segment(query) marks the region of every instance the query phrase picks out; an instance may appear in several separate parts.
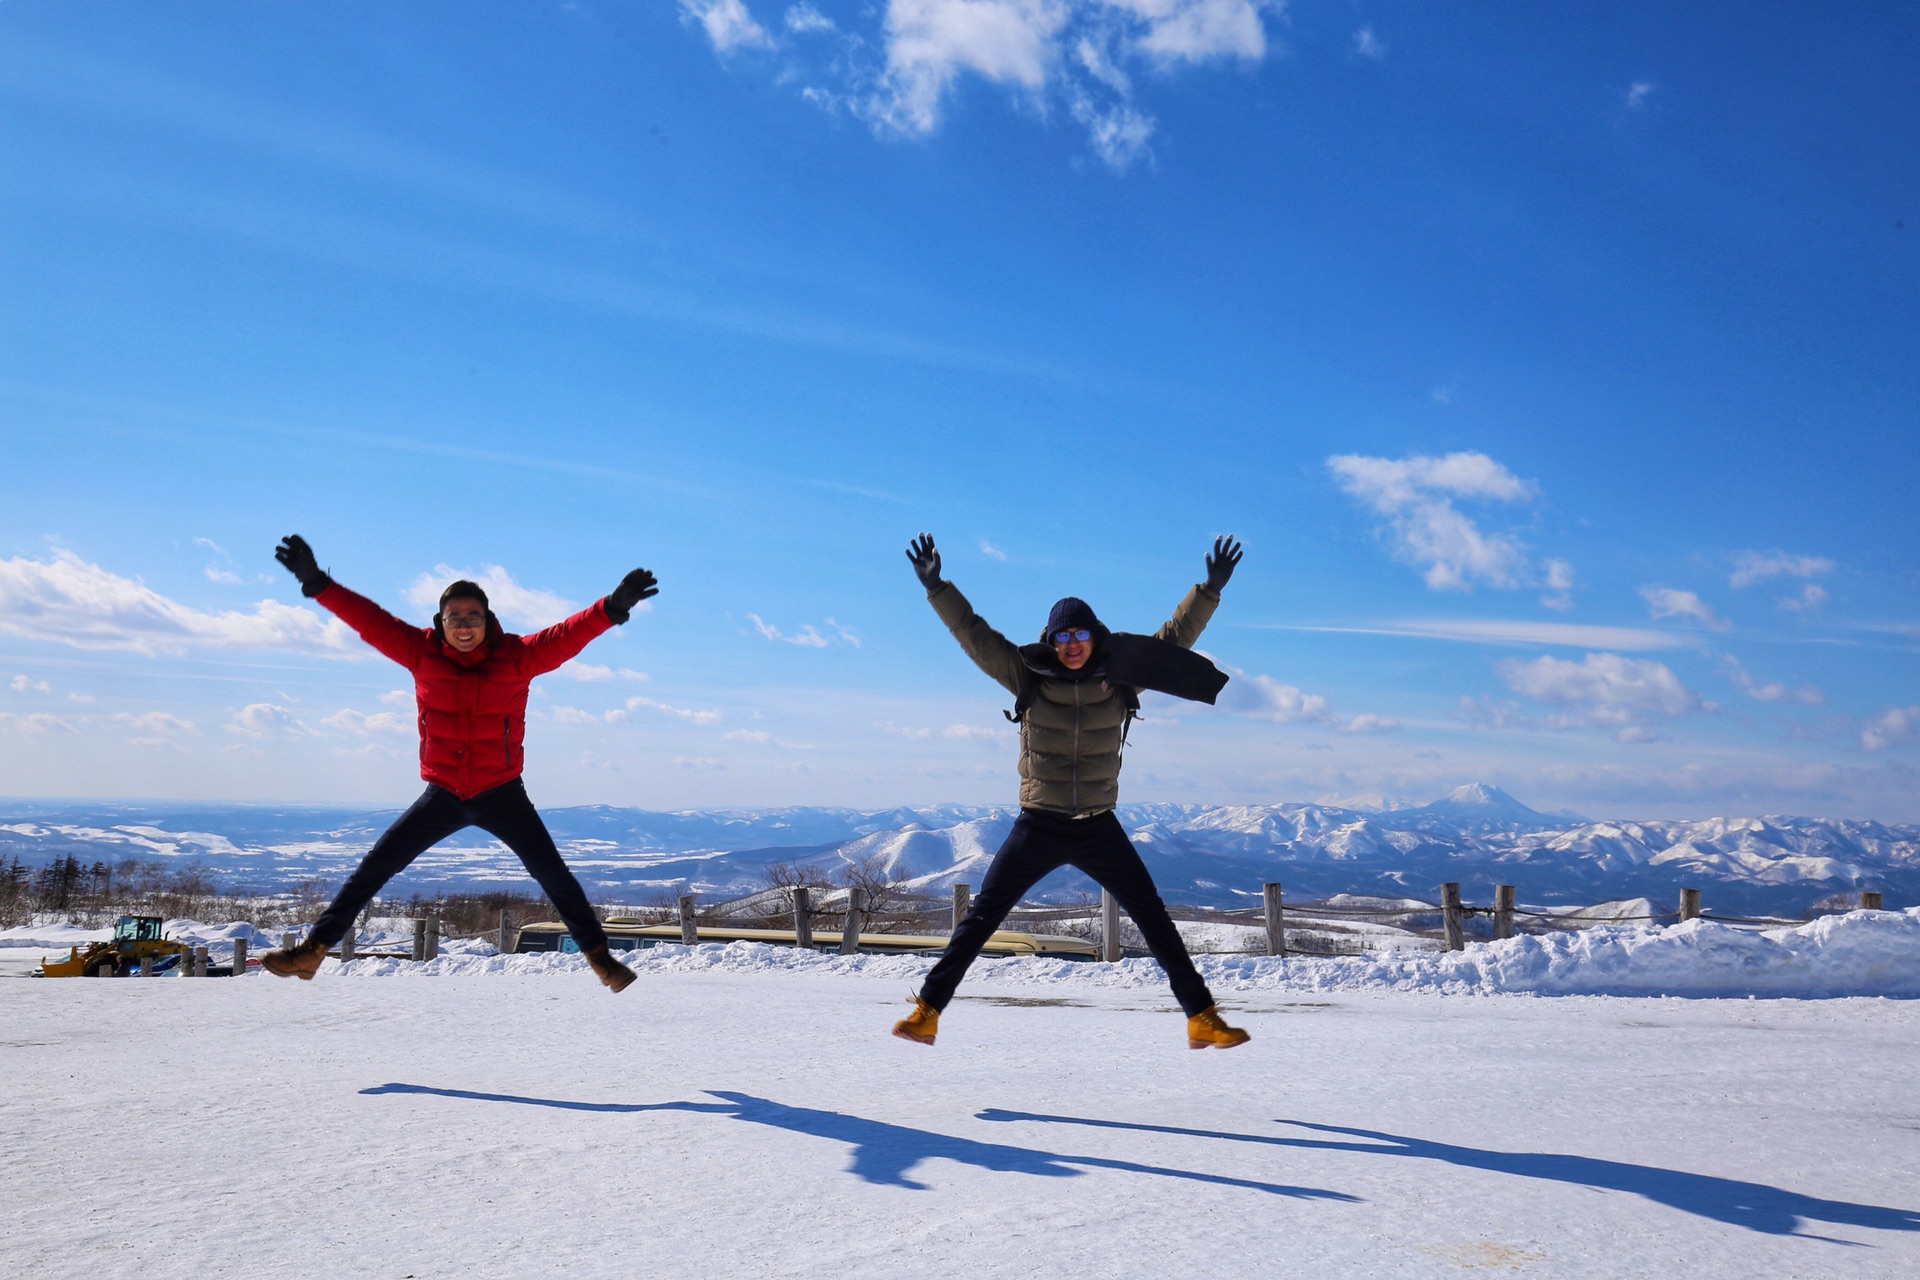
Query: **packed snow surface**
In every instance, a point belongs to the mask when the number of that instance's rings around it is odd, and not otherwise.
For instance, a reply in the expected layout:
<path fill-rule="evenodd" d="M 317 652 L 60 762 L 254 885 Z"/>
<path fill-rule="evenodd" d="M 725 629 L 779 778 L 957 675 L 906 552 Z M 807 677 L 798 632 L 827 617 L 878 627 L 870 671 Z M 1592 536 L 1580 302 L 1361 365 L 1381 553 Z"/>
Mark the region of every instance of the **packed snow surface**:
<path fill-rule="evenodd" d="M 1305 973 L 1361 973 L 1345 963 L 1211 962 L 1224 1006 L 1255 1038 L 1235 1051 L 1188 1052 L 1181 1018 L 1149 965 L 987 964 L 961 990 L 930 1049 L 887 1036 L 923 961 L 802 956 L 753 947 L 671 947 L 640 955 L 641 981 L 612 997 L 571 957 L 456 957 L 422 967 L 364 960 L 308 983 L 281 979 L 12 981 L 2 984 L 0 1140 L 20 1173 L 0 1224 L 0 1271 L 37 1280 L 133 1276 L 521 1276 L 1184 1277 L 1535 1275 L 1577 1277 L 1882 1277 L 1920 1274 L 1920 1111 L 1911 1097 L 1920 1002 L 1456 998 L 1502 970 L 1552 973 L 1520 948 L 1482 948 L 1444 968 L 1368 969 L 1363 986 L 1302 990 Z M 1892 919 L 1842 920 L 1804 944 L 1878 949 Z M 1722 939 L 1696 928 L 1614 938 L 1619 956 Z"/>

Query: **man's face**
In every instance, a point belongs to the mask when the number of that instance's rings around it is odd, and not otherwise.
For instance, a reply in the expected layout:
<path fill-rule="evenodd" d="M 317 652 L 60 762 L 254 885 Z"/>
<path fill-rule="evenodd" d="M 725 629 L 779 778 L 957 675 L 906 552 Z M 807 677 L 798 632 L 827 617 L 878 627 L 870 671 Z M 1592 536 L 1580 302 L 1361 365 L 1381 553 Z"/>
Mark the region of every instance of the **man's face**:
<path fill-rule="evenodd" d="M 441 628 L 448 644 L 459 652 L 466 653 L 475 649 L 485 640 L 487 632 L 486 606 L 476 599 L 456 597 L 446 602 L 441 615 Z"/>
<path fill-rule="evenodd" d="M 1071 628 L 1054 632 L 1051 637 L 1057 657 L 1066 669 L 1076 671 L 1083 667 L 1091 657 L 1093 649 L 1091 632 L 1084 628 Z"/>

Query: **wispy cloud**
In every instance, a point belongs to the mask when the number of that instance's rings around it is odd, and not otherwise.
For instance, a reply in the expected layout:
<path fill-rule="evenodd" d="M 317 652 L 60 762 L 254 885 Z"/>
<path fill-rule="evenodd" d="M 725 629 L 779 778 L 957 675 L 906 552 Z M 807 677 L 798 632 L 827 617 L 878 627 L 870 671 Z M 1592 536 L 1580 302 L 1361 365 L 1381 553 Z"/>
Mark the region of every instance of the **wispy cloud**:
<path fill-rule="evenodd" d="M 44 680 L 35 681 L 23 674 L 17 674 L 9 682 L 9 687 L 13 692 L 21 694 L 32 693 L 51 694 L 51 684 Z"/>
<path fill-rule="evenodd" d="M 784 643 L 806 648 L 824 649 L 837 641 L 857 649 L 864 647 L 862 639 L 856 631 L 841 625 L 831 618 L 825 619 L 825 625 L 833 631 L 831 638 L 814 624 L 806 624 L 796 631 L 788 632 L 766 621 L 756 613 L 747 613 L 747 617 L 761 637 L 771 642 Z"/>
<path fill-rule="evenodd" d="M 1402 727 L 1399 720 L 1371 713 L 1367 713 L 1355 717 L 1348 722 L 1344 728 L 1345 732 L 1362 734 L 1391 732 Z"/>
<path fill-rule="evenodd" d="M 1266 675 L 1249 674 L 1232 667 L 1222 667 L 1232 676 L 1216 703 L 1220 709 L 1236 714 L 1283 724 L 1325 722 L 1329 717 L 1330 703 L 1324 696 L 1306 693 L 1296 686 L 1284 683 Z"/>
<path fill-rule="evenodd" d="M 1779 609 L 1804 615 L 1816 613 L 1823 609 L 1830 598 L 1828 590 L 1820 584 L 1811 582 L 1803 585 L 1797 595 L 1785 597 L 1778 600 L 1777 605 Z"/>
<path fill-rule="evenodd" d="M 1679 618 L 1690 619 L 1712 630 L 1725 631 L 1731 629 L 1731 623 L 1719 615 L 1695 593 L 1657 586 L 1640 587 L 1639 593 L 1648 604 L 1652 619 Z"/>
<path fill-rule="evenodd" d="M 380 712 L 369 715 L 353 709 L 342 709 L 320 720 L 324 727 L 362 737 L 377 735 L 410 735 L 416 731 L 416 721 L 410 717 L 404 717 L 396 712 Z"/>
<path fill-rule="evenodd" d="M 165 711 L 153 711 L 140 714 L 123 713 L 112 716 L 112 721 L 145 735 L 174 734 L 192 734 L 197 732 L 195 724 L 189 720 Z"/>
<path fill-rule="evenodd" d="M 774 40 L 747 9 L 741 0 L 680 0 L 680 9 L 684 20 L 697 25 L 704 31 L 717 52 L 724 55 L 742 48 L 772 48 Z"/>
<path fill-rule="evenodd" d="M 1511 534 L 1484 532 L 1474 520 L 1454 506 L 1457 501 L 1506 504 L 1529 503 L 1538 497 L 1538 488 L 1481 452 L 1459 452 L 1439 457 L 1416 455 L 1398 459 L 1348 455 L 1330 456 L 1325 465 L 1343 490 L 1386 521 L 1383 532 L 1395 557 L 1418 568 L 1432 590 L 1470 591 L 1478 584 L 1504 589 L 1544 586 L 1552 593 L 1547 602 L 1553 607 L 1566 607 L 1573 580 L 1572 566 L 1559 559 L 1536 565 L 1526 547 Z"/>
<path fill-rule="evenodd" d="M 584 683 L 600 683 L 616 681 L 647 682 L 650 678 L 647 673 L 625 668 L 616 669 L 609 666 L 593 664 L 574 659 L 557 668 L 553 674 Z"/>
<path fill-rule="evenodd" d="M 1701 641 L 1697 637 L 1671 632 L 1644 629 L 1522 620 L 1480 619 L 1398 620 L 1371 627 L 1272 626 L 1264 629 L 1340 634 L 1356 634 L 1429 639 L 1478 644 L 1544 646 L 1645 652 L 1700 647 Z"/>
<path fill-rule="evenodd" d="M 1387 48 L 1377 35 L 1371 26 L 1363 26 L 1354 33 L 1353 42 L 1353 51 L 1359 57 L 1374 61 L 1380 61 L 1386 56 Z"/>
<path fill-rule="evenodd" d="M 231 733 L 252 739 L 306 737 L 313 732 L 286 707 L 269 703 L 253 703 L 235 713 L 226 728 Z"/>
<path fill-rule="evenodd" d="M 1870 751 L 1881 751 L 1903 742 L 1920 729 L 1920 706 L 1890 706 L 1868 720 L 1861 734 L 1862 747 Z"/>
<path fill-rule="evenodd" d="M 698 710 L 679 707 L 645 697 L 635 697 L 625 700 L 627 710 L 649 710 L 698 725 L 711 725 L 720 723 L 724 718 L 723 713 L 717 710 Z"/>
<path fill-rule="evenodd" d="M 979 539 L 979 547 L 982 555 L 989 559 L 1002 562 L 1009 560 L 1006 552 L 987 539 L 983 537 Z"/>
<path fill-rule="evenodd" d="M 1735 566 L 1729 580 L 1732 587 L 1738 589 L 1779 577 L 1808 579 L 1827 575 L 1837 567 L 1834 561 L 1824 557 L 1795 554 L 1777 550 L 1768 552 L 1744 551 L 1735 556 Z"/>
<path fill-rule="evenodd" d="M 407 589 L 407 600 L 428 616 L 437 611 L 439 598 L 443 590 L 453 582 L 462 579 L 475 582 L 486 592 L 489 606 L 506 624 L 526 629 L 537 629 L 552 625 L 579 611 L 581 606 L 558 594 L 522 585 L 501 565 L 489 565 L 479 570 L 454 568 L 440 563 L 432 571 L 421 573 Z M 635 607 L 637 612 L 651 611 L 651 601 L 644 601 Z"/>
<path fill-rule="evenodd" d="M 1643 110 L 1654 93 L 1657 86 L 1650 82 L 1635 82 L 1629 86 L 1624 96 L 1624 102 L 1627 109 L 1631 111 Z"/>
<path fill-rule="evenodd" d="M 135 580 L 119 576 L 64 549 L 41 561 L 18 558 L 0 562 L 0 633 L 87 649 L 128 650 L 150 654 L 183 654 L 194 649 L 262 649 L 331 656 L 358 656 L 362 648 L 346 625 L 309 608 L 288 606 L 272 600 L 259 601 L 250 612 L 202 612 L 176 602 Z"/>
<path fill-rule="evenodd" d="M 682 14 L 723 57 L 747 47 L 778 49 L 781 79 L 799 85 L 803 98 L 831 111 L 844 111 L 864 121 L 880 136 L 923 137 L 936 133 L 961 81 L 976 78 L 1014 95 L 1044 120 L 1054 104 L 1085 129 L 1093 152 L 1109 167 L 1120 172 L 1148 157 L 1157 122 L 1136 103 L 1135 79 L 1126 68 L 1145 67 L 1160 72 L 1218 62 L 1258 63 L 1269 53 L 1268 21 L 1284 14 L 1283 0 L 894 0 L 859 11 L 855 27 L 844 30 L 809 2 L 787 7 L 777 39 L 741 0 L 680 0 Z"/>
<path fill-rule="evenodd" d="M 1722 662 L 1731 683 L 1742 692 L 1753 699 L 1764 702 L 1816 705 L 1825 702 L 1825 694 L 1819 688 L 1809 685 L 1791 687 L 1779 682 L 1762 683 L 1756 680 L 1733 655 L 1724 655 Z"/>

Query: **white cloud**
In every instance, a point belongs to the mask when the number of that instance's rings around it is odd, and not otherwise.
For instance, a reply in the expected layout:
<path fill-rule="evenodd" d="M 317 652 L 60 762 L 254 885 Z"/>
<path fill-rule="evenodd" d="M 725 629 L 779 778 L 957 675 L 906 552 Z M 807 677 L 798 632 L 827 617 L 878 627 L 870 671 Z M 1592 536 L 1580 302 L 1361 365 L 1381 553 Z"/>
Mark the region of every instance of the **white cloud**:
<path fill-rule="evenodd" d="M 648 709 L 695 724 L 708 725 L 720 723 L 724 716 L 719 710 L 693 710 L 674 706 L 645 697 L 634 697 L 627 700 L 625 705 L 628 710 Z"/>
<path fill-rule="evenodd" d="M 94 704 L 97 700 L 93 695 L 75 691 L 68 691 L 67 698 L 71 701 L 78 704 Z"/>
<path fill-rule="evenodd" d="M 1573 568 L 1569 562 L 1559 559 L 1548 559 L 1543 566 L 1545 585 L 1549 592 L 1540 598 L 1540 605 L 1562 612 L 1570 610 L 1574 606 L 1571 591 L 1575 582 Z"/>
<path fill-rule="evenodd" d="M 796 632 L 788 633 L 769 623 L 756 613 L 747 613 L 748 618 L 760 636 L 772 642 L 780 642 L 808 648 L 827 648 L 832 642 L 815 624 L 806 624 Z M 829 617 L 825 625 L 834 628 L 838 640 L 854 648 L 862 648 L 862 641 L 858 633 L 842 626 Z"/>
<path fill-rule="evenodd" d="M 114 721 L 147 735 L 178 733 L 193 733 L 197 731 L 193 722 L 164 711 L 156 711 L 137 715 L 121 713 L 112 717 Z"/>
<path fill-rule="evenodd" d="M 43 562 L 19 558 L 0 562 L 0 633 L 87 649 L 118 649 L 147 653 L 181 654 L 193 649 L 264 649 L 331 656 L 356 655 L 364 648 L 345 624 L 312 610 L 263 599 L 249 612 L 202 613 L 158 593 L 138 581 L 120 576 L 62 549 Z"/>
<path fill-rule="evenodd" d="M 1004 551 L 986 538 L 982 537 L 979 541 L 979 547 L 982 555 L 990 559 L 1001 562 L 1007 561 L 1008 557 Z"/>
<path fill-rule="evenodd" d="M 916 741 L 930 739 L 933 735 L 933 730 L 925 727 L 902 726 L 889 721 L 877 723 L 874 727 L 885 733 Z"/>
<path fill-rule="evenodd" d="M 600 683 L 618 680 L 640 682 L 647 682 L 650 678 L 646 673 L 626 668 L 616 669 L 609 666 L 590 664 L 575 658 L 557 668 L 553 674 L 585 683 Z"/>
<path fill-rule="evenodd" d="M 1353 40 L 1353 52 L 1360 57 L 1375 61 L 1382 60 L 1386 54 L 1386 46 L 1379 39 L 1371 26 L 1363 26 L 1355 32 Z"/>
<path fill-rule="evenodd" d="M 1326 721 L 1330 704 L 1324 696 L 1306 694 L 1296 686 L 1285 684 L 1265 675 L 1250 675 L 1235 668 L 1225 667 L 1232 678 L 1220 694 L 1217 706 L 1228 712 L 1284 724 Z"/>
<path fill-rule="evenodd" d="M 1755 700 L 1766 702 L 1792 702 L 1818 706 L 1826 700 L 1823 691 L 1813 686 L 1805 685 L 1792 688 L 1777 682 L 1761 684 L 1751 676 L 1737 658 L 1727 654 L 1722 660 L 1732 684 Z"/>
<path fill-rule="evenodd" d="M 1890 706 L 1867 721 L 1861 735 L 1861 741 L 1864 748 L 1870 751 L 1884 750 L 1905 740 L 1920 727 L 1920 706 Z"/>
<path fill-rule="evenodd" d="M 416 696 L 412 691 L 401 689 L 396 689 L 380 695 L 379 701 L 385 705 L 403 708 L 409 708 L 416 706 Z"/>
<path fill-rule="evenodd" d="M 1655 90 L 1656 86 L 1650 82 L 1636 82 L 1631 85 L 1625 95 L 1625 104 L 1628 110 L 1640 110 L 1644 108 L 1648 100 Z"/>
<path fill-rule="evenodd" d="M 1656 620 L 1672 617 L 1689 618 L 1712 630 L 1725 631 L 1731 629 L 1731 623 L 1720 616 L 1695 593 L 1657 586 L 1640 587 L 1639 593 L 1648 603 L 1651 616 Z"/>
<path fill-rule="evenodd" d="M 1155 119 L 1135 103 L 1136 82 L 1128 67 L 1142 65 L 1160 71 L 1225 61 L 1258 62 L 1269 54 L 1268 21 L 1284 14 L 1284 0 L 888 0 L 839 15 L 845 32 L 809 0 L 789 5 L 780 24 L 791 37 L 835 33 L 833 41 L 775 40 L 740 0 L 679 0 L 684 21 L 700 28 L 721 55 L 749 46 L 779 49 L 779 81 L 794 84 L 803 98 L 829 111 L 849 110 L 882 136 L 924 137 L 935 133 L 960 81 L 974 77 L 1012 94 L 1040 120 L 1057 119 L 1057 106 L 1086 131 L 1093 153 L 1110 168 L 1121 172 L 1147 156 Z"/>
<path fill-rule="evenodd" d="M 378 734 L 411 735 L 417 730 L 416 719 L 402 717 L 398 712 L 380 712 L 368 715 L 353 709 L 342 709 L 320 720 L 323 726 L 362 737 L 368 737 Z"/>
<path fill-rule="evenodd" d="M 610 719 L 612 712 L 605 718 L 592 712 L 570 706 L 554 706 L 549 714 L 551 720 L 556 723 L 565 724 L 589 724 L 598 725 Z"/>
<path fill-rule="evenodd" d="M 486 593 L 489 606 L 506 625 L 527 630 L 535 630 L 552 625 L 579 611 L 583 607 L 557 594 L 520 585 L 503 566 L 490 565 L 481 570 L 457 569 L 440 563 L 432 571 L 420 574 L 406 591 L 408 601 L 429 617 L 437 611 L 440 594 L 452 582 L 463 579 L 477 583 Z M 650 602 L 642 601 L 634 612 L 650 611 Z"/>
<path fill-rule="evenodd" d="M 1781 598 L 1777 603 L 1780 609 L 1805 615 L 1819 612 L 1831 598 L 1826 588 L 1817 583 L 1807 583 L 1802 586 L 1799 595 Z"/>
<path fill-rule="evenodd" d="M 1736 556 L 1734 570 L 1730 578 L 1730 585 L 1737 589 L 1778 577 L 1813 578 L 1832 572 L 1836 567 L 1836 562 L 1823 557 L 1798 555 L 1776 550 L 1771 552 L 1744 551 Z"/>
<path fill-rule="evenodd" d="M 1563 594 L 1572 582 L 1572 566 L 1556 559 L 1536 569 L 1525 546 L 1512 536 L 1487 533 L 1453 505 L 1456 500 L 1505 503 L 1531 502 L 1539 490 L 1485 454 L 1460 452 L 1438 457 L 1416 455 L 1398 459 L 1345 455 L 1330 456 L 1326 464 L 1343 490 L 1385 519 L 1395 557 L 1420 568 L 1430 589 L 1470 591 L 1477 582 L 1504 589 L 1543 584 Z"/>
<path fill-rule="evenodd" d="M 1401 723 L 1395 719 L 1370 713 L 1355 716 L 1345 727 L 1345 731 L 1352 733 L 1381 733 L 1394 731 L 1401 727 Z"/>
<path fill-rule="evenodd" d="M 35 713 L 24 716 L 0 712 L 0 725 L 12 726 L 24 732 L 40 734 L 61 733 L 78 733 L 78 728 L 71 721 L 45 713 Z"/>
<path fill-rule="evenodd" d="M 775 738 L 770 732 L 759 730 L 738 729 L 729 731 L 722 735 L 722 741 L 749 742 L 759 744 L 771 744 Z"/>
<path fill-rule="evenodd" d="M 941 736 L 948 739 L 966 741 L 983 741 L 999 743 L 1009 741 L 1015 736 L 1011 726 L 984 726 L 961 723 L 950 725 L 941 731 Z"/>
<path fill-rule="evenodd" d="M 741 48 L 755 47 L 772 48 L 773 40 L 740 0 L 679 0 L 683 20 L 701 26 L 717 52 L 724 55 Z M 789 26 L 793 20 L 790 10 Z"/>
<path fill-rule="evenodd" d="M 1600 648 L 1631 651 L 1656 651 L 1699 646 L 1698 638 L 1663 631 L 1538 621 L 1491 619 L 1396 620 L 1377 627 L 1307 627 L 1277 626 L 1269 629 L 1332 633 L 1398 636 L 1484 644 L 1543 645 L 1589 649 Z"/>
<path fill-rule="evenodd" d="M 33 692 L 44 694 L 52 693 L 49 681 L 35 681 L 23 674 L 18 674 L 10 680 L 9 687 L 13 692 L 22 694 Z"/>
<path fill-rule="evenodd" d="M 784 21 L 785 28 L 791 33 L 800 34 L 830 32 L 836 30 L 835 24 L 811 3 L 804 1 L 789 7 L 785 14 Z"/>
<path fill-rule="evenodd" d="M 1568 708 L 1570 713 L 1556 722 L 1560 728 L 1591 724 L 1618 728 L 1633 724 L 1646 715 L 1677 717 L 1703 709 L 1699 696 L 1686 688 L 1671 669 L 1656 661 L 1627 658 L 1605 652 L 1588 654 L 1578 663 L 1547 656 L 1528 661 L 1507 658 L 1496 665 L 1496 671 L 1513 692 L 1549 704 Z"/>
<path fill-rule="evenodd" d="M 245 707 L 235 714 L 226 728 L 229 732 L 252 738 L 308 736 L 311 731 L 288 709 L 277 704 L 255 703 Z"/>

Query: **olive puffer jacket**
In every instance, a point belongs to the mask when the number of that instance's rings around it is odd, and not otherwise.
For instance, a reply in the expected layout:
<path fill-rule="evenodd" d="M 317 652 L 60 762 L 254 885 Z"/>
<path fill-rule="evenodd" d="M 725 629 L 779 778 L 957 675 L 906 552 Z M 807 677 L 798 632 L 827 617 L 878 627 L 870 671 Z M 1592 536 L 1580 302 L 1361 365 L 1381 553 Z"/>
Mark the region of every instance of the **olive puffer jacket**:
<path fill-rule="evenodd" d="M 1100 680 L 1041 677 L 1035 699 L 1021 719 L 1021 806 L 1083 818 L 1115 808 L 1128 706 L 1116 690 Z M 1030 672 L 1019 648 L 981 619 L 951 582 L 941 582 L 929 595 L 930 603 L 976 665 L 1017 697 Z M 1156 638 L 1191 649 L 1218 607 L 1220 595 L 1197 584 L 1178 605 L 1169 621 L 1157 630 Z"/>
<path fill-rule="evenodd" d="M 341 618 L 370 645 L 410 670 L 415 678 L 422 778 L 465 800 L 512 781 L 522 775 L 526 707 L 531 679 L 563 665 L 614 624 L 607 614 L 604 600 L 530 637 L 504 633 L 490 611 L 487 640 L 466 654 L 447 644 L 436 629 L 413 627 L 357 594 L 333 582 L 315 600 Z"/>

